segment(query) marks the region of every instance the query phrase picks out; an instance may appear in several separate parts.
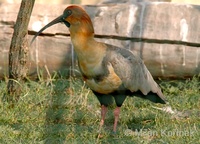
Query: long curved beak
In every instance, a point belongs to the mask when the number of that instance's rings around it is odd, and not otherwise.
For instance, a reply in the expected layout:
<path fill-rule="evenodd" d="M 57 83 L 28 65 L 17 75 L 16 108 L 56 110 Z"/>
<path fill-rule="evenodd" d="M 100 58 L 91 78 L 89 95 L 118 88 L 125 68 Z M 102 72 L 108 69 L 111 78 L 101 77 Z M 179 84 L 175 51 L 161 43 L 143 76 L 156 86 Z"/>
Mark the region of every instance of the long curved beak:
<path fill-rule="evenodd" d="M 39 34 L 43 32 L 41 31 L 43 31 L 49 27 L 53 25 L 64 21 L 63 16 L 62 14 L 61 16 L 60 16 L 56 18 L 46 25 L 38 32 L 37 32 L 33 38 L 32 39 L 30 44 L 32 44 L 34 40 L 35 40 L 38 35 L 41 35 Z"/>

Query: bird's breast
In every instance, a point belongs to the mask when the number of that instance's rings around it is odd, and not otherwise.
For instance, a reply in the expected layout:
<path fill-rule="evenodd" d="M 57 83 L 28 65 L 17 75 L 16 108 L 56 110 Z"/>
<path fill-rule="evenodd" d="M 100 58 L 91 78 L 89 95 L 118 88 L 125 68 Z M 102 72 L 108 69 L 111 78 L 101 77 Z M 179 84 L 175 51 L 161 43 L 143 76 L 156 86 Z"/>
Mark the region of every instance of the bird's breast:
<path fill-rule="evenodd" d="M 101 67 L 101 63 L 99 60 L 99 62 L 95 60 L 91 60 L 90 62 L 86 61 L 82 61 L 84 60 L 80 61 L 79 62 L 79 67 L 81 70 L 83 74 L 84 72 L 84 75 L 92 76 L 98 74 L 99 70 L 100 72 Z"/>
<path fill-rule="evenodd" d="M 96 92 L 103 94 L 108 94 L 115 91 L 116 90 L 117 90 L 122 83 L 121 79 L 120 79 L 114 71 L 114 70 L 111 64 L 110 65 L 109 63 L 108 68 L 109 73 L 106 75 L 100 80 L 96 80 L 95 76 L 94 78 L 87 78 L 85 79 L 86 83 L 90 88 L 91 89 Z"/>

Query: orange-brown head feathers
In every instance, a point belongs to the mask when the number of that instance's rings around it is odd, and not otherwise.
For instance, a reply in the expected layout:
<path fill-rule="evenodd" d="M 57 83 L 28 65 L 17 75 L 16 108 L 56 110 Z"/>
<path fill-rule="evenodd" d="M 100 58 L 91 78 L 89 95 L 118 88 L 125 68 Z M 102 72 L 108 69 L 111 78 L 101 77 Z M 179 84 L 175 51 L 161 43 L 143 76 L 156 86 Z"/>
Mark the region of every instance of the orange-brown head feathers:
<path fill-rule="evenodd" d="M 68 7 L 64 10 L 63 15 L 63 17 L 64 21 L 68 23 L 69 24 L 68 26 L 71 33 L 72 35 L 73 31 L 75 33 L 79 32 L 80 33 L 94 34 L 94 31 L 91 19 L 90 18 L 86 12 L 85 10 L 78 6 L 73 5 Z"/>

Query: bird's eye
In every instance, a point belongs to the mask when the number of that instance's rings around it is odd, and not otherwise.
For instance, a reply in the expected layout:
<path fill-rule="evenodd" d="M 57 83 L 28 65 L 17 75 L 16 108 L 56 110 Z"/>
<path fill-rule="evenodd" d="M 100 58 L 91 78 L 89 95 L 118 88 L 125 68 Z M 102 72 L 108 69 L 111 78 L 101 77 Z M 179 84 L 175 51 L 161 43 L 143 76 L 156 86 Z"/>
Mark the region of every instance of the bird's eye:
<path fill-rule="evenodd" d="M 63 13 L 63 19 L 65 19 L 72 14 L 72 11 L 68 9 L 69 10 L 65 10 Z"/>
<path fill-rule="evenodd" d="M 71 15 L 72 13 L 72 11 L 70 10 L 66 10 L 66 12 L 65 10 L 63 14 L 65 18 Z"/>
<path fill-rule="evenodd" d="M 67 10 L 67 14 L 70 15 L 72 14 L 72 11 L 71 10 Z"/>

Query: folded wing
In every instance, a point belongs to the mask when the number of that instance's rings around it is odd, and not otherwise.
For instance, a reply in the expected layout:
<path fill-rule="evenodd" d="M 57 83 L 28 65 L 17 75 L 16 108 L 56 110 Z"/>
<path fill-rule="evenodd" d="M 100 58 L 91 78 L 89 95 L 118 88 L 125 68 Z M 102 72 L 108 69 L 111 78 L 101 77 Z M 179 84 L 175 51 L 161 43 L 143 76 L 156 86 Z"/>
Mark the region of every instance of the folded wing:
<path fill-rule="evenodd" d="M 134 93 L 134 92 L 140 96 L 144 95 L 143 99 L 144 98 L 150 99 L 152 101 L 151 99 L 158 99 L 160 103 L 165 103 L 166 100 L 160 89 L 158 85 L 154 80 L 152 76 L 144 64 L 141 58 L 135 55 L 131 52 L 128 50 L 107 45 L 108 49 L 108 54 L 107 58 L 108 60 L 112 65 L 116 74 L 119 76 L 122 81 L 124 87 Z M 142 91 L 139 94 L 138 91 Z M 155 102 L 157 101 L 152 100 Z"/>

